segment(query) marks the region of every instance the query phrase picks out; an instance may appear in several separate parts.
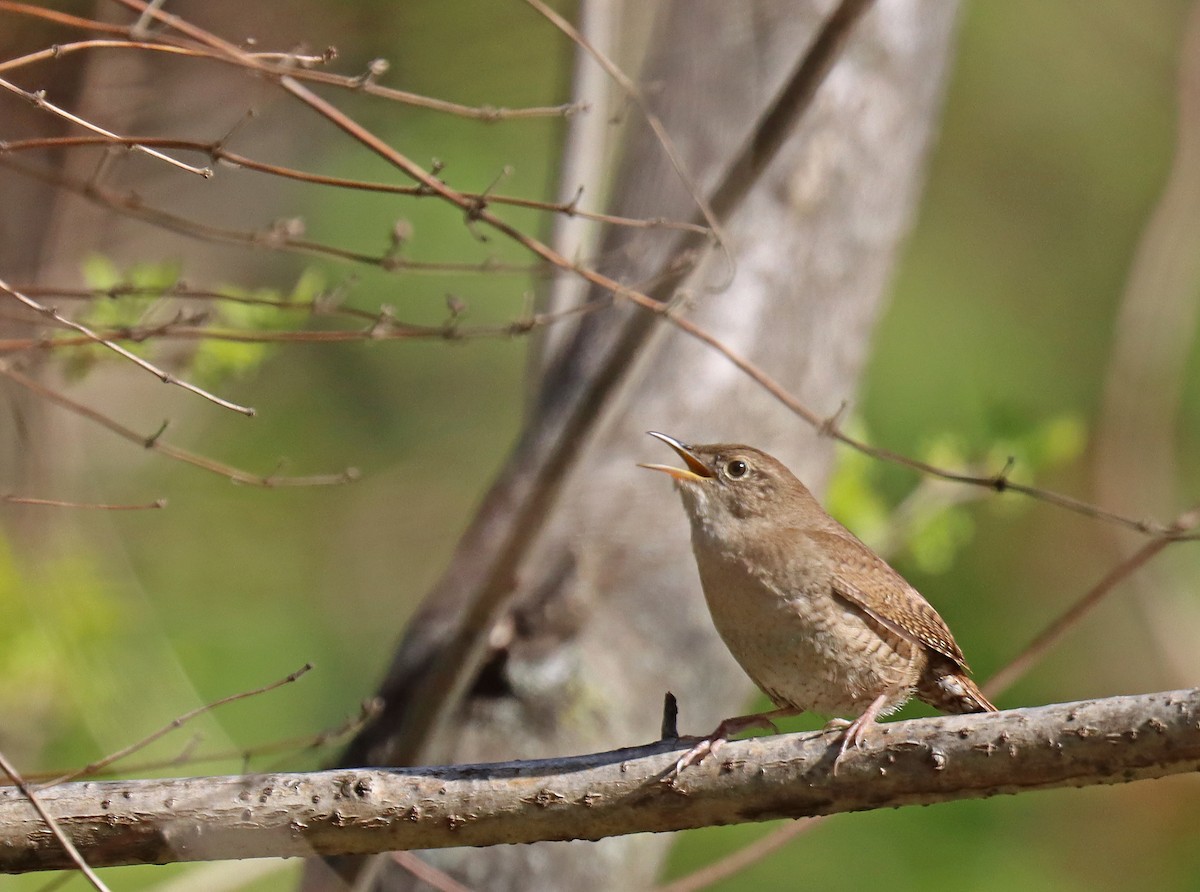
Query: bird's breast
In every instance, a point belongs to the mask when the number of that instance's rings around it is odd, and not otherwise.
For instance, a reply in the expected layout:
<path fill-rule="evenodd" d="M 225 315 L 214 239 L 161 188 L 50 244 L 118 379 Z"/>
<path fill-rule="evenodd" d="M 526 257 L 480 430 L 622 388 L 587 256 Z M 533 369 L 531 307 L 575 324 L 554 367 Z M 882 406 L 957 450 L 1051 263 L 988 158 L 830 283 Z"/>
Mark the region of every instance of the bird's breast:
<path fill-rule="evenodd" d="M 744 670 L 777 704 L 836 715 L 856 716 L 885 689 L 911 687 L 919 674 L 920 649 L 875 624 L 846 602 L 834 597 L 828 575 L 819 557 L 795 553 L 767 562 L 756 556 L 724 553 L 716 549 L 697 547 L 695 552 L 705 597 L 718 633 Z M 772 572 L 763 572 L 763 566 L 772 566 Z"/>

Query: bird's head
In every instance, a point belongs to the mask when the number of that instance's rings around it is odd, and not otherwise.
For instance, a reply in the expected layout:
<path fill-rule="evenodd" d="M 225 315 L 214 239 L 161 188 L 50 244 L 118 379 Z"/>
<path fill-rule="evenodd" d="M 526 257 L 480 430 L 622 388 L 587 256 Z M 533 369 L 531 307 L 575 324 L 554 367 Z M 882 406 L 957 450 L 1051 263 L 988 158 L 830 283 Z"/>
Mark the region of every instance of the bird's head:
<path fill-rule="evenodd" d="M 643 463 L 641 467 L 666 473 L 675 480 L 694 528 L 700 525 L 709 535 L 724 539 L 736 535 L 736 530 L 752 528 L 764 520 L 783 520 L 810 507 L 820 508 L 809 492 L 790 470 L 775 458 L 756 448 L 738 444 L 687 445 L 670 436 L 653 431 L 649 434 L 670 446 L 684 462 L 685 467 Z"/>

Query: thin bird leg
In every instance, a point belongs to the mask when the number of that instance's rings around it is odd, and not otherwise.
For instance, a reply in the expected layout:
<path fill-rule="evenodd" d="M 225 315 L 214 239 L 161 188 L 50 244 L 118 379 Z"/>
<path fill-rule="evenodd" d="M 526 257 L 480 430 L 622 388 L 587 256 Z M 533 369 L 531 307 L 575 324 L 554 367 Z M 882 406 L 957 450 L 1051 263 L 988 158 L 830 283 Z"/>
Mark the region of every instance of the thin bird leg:
<path fill-rule="evenodd" d="M 701 740 L 677 760 L 675 767 L 670 777 L 676 776 L 690 765 L 698 764 L 710 755 L 715 756 L 720 747 L 732 736 L 750 728 L 759 728 L 779 733 L 772 719 L 794 716 L 804 710 L 792 707 L 784 707 L 771 711 L 734 717 L 723 720 L 711 734 Z"/>
<path fill-rule="evenodd" d="M 837 773 L 838 765 L 851 746 L 858 747 L 862 744 L 868 728 L 874 724 L 883 708 L 894 698 L 896 692 L 888 690 L 879 695 L 857 719 L 845 725 L 839 750 L 833 766 L 833 774 Z"/>

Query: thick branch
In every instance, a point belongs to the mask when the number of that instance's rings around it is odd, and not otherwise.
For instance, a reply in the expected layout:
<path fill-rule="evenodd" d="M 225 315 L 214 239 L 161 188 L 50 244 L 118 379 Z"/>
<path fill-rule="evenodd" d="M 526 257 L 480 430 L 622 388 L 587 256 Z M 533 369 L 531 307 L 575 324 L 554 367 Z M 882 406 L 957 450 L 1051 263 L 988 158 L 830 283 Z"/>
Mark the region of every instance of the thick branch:
<path fill-rule="evenodd" d="M 1200 770 L 1200 688 L 1006 711 L 998 714 L 945 717 L 888 723 L 870 734 L 862 750 L 849 754 L 833 776 L 831 734 L 819 732 L 758 738 L 727 744 L 717 761 L 688 769 L 673 786 L 661 781 L 682 750 L 678 741 L 570 758 L 451 767 L 339 770 L 309 773 L 65 784 L 43 790 L 37 795 L 91 866 L 321 854 L 342 854 L 602 837 L 974 798 L 1039 789 L 1125 782 Z M 0 872 L 20 872 L 71 867 L 65 853 L 19 790 L 0 790 Z"/>

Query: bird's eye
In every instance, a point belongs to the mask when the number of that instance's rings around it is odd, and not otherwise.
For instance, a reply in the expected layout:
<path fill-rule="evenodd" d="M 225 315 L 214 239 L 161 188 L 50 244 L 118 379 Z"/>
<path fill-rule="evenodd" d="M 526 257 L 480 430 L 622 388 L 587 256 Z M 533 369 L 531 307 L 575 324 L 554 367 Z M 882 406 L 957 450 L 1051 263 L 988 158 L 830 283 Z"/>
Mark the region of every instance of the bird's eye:
<path fill-rule="evenodd" d="M 727 476 L 731 479 L 739 479 L 744 477 L 747 473 L 749 469 L 748 465 L 742 460 L 733 460 L 726 465 L 725 471 Z"/>

